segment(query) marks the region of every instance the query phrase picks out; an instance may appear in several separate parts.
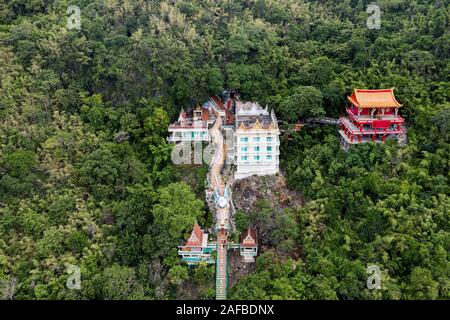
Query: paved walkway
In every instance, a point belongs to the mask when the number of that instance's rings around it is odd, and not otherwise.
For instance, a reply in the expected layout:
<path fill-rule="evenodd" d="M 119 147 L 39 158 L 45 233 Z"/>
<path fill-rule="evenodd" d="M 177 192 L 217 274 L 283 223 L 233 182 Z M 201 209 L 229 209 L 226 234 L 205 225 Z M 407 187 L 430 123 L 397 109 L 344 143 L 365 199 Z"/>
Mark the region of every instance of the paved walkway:
<path fill-rule="evenodd" d="M 224 148 L 224 140 L 222 135 L 220 131 L 220 128 L 222 124 L 222 119 L 219 115 L 216 120 L 211 130 L 211 134 L 212 140 L 215 146 L 215 153 L 211 164 L 210 175 L 210 187 L 212 191 L 217 187 L 221 196 L 224 196 L 224 191 L 222 179 L 220 173 L 222 169 L 224 162 L 225 155 Z"/>
<path fill-rule="evenodd" d="M 227 284 L 228 280 L 227 267 L 227 235 L 224 229 L 222 228 L 217 237 L 217 252 L 216 275 L 216 300 L 225 300 L 227 296 Z"/>
<path fill-rule="evenodd" d="M 220 129 L 222 124 L 222 117 L 217 114 L 217 119 L 211 129 L 211 133 L 212 141 L 215 146 L 215 151 L 210 168 L 210 191 L 217 192 L 218 196 L 215 204 L 216 230 L 219 230 L 217 237 L 217 250 L 216 273 L 216 300 L 225 300 L 227 296 L 227 281 L 228 277 L 227 270 L 227 248 L 228 246 L 226 230 L 229 229 L 230 209 L 230 205 L 225 197 L 225 188 L 221 174 L 225 159 L 226 150 L 223 136 Z"/>

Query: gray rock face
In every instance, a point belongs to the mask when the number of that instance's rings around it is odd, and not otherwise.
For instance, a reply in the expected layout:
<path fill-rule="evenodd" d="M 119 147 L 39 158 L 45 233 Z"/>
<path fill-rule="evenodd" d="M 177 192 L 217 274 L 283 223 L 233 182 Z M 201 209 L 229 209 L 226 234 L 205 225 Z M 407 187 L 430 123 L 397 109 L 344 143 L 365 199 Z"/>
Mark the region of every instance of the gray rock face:
<path fill-rule="evenodd" d="M 287 188 L 285 178 L 281 173 L 274 176 L 254 176 L 236 181 L 233 186 L 233 200 L 236 210 L 241 212 L 250 213 L 255 207 L 256 203 L 260 200 L 266 200 L 272 205 L 275 210 L 281 210 L 284 208 L 289 207 L 293 208 L 303 206 L 303 199 L 302 195 Z"/>

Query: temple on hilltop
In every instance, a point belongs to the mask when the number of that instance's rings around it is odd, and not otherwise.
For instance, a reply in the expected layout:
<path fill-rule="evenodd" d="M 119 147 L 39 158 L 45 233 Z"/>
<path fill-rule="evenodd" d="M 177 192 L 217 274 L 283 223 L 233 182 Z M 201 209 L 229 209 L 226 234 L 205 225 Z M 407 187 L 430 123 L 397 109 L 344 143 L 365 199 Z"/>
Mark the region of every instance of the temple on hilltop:
<path fill-rule="evenodd" d="M 195 264 L 201 261 L 204 261 L 208 263 L 214 263 L 211 254 L 214 246 L 208 245 L 208 233 L 204 232 L 196 222 L 193 229 L 193 231 L 184 246 L 178 246 L 178 253 L 185 262 L 189 265 Z"/>
<path fill-rule="evenodd" d="M 240 179 L 255 175 L 273 175 L 279 172 L 279 150 L 280 142 L 279 137 L 280 133 L 276 116 L 273 110 L 269 112 L 267 106 L 263 109 L 259 104 L 252 102 L 242 103 L 238 101 L 236 104 L 235 129 L 234 149 L 236 169 L 235 175 L 235 179 Z"/>
<path fill-rule="evenodd" d="M 235 211 L 231 189 L 228 178 L 222 171 L 227 164 L 234 163 L 234 179 L 240 179 L 255 175 L 273 175 L 279 173 L 279 138 L 280 132 L 277 119 L 273 110 L 269 112 L 268 107 L 263 108 L 256 102 L 241 102 L 237 92 L 226 91 L 219 95 L 212 96 L 208 101 L 187 113 L 182 109 L 177 121 L 170 125 L 168 129 L 169 133 L 168 141 L 173 143 L 210 142 L 212 154 L 206 181 L 205 193 L 207 202 L 213 214 L 213 225 L 209 230 L 215 233 L 215 240 L 208 241 L 208 234 L 196 223 L 193 228 L 192 232 L 184 245 L 178 246 L 178 253 L 188 265 L 194 265 L 201 262 L 216 263 L 215 279 L 216 299 L 220 300 L 226 299 L 228 284 L 228 250 L 238 250 L 245 264 L 254 262 L 258 252 L 258 244 L 255 230 L 248 228 L 242 235 L 238 244 L 228 240 L 228 236 L 236 230 L 233 219 Z M 215 258 L 211 255 L 215 250 Z"/>
<path fill-rule="evenodd" d="M 219 95 L 214 95 L 202 105 L 188 112 L 181 110 L 177 121 L 171 124 L 168 129 L 169 135 L 167 139 L 171 143 L 202 141 L 211 141 L 210 130 L 220 116 L 221 120 L 220 129 L 226 137 L 230 136 L 234 138 L 226 141 L 226 162 L 235 164 L 234 179 L 241 179 L 256 175 L 276 175 L 279 171 L 279 148 L 280 144 L 278 122 L 274 111 L 269 111 L 267 105 L 265 109 L 255 102 L 242 102 L 239 98 L 239 94 L 226 91 Z"/>
<path fill-rule="evenodd" d="M 359 89 L 355 89 L 352 95 L 348 96 L 348 99 L 351 104 L 347 110 L 347 116 L 339 118 L 340 128 L 339 132 L 342 138 L 342 144 L 346 147 L 356 144 L 370 142 L 383 143 L 387 138 L 398 140 L 406 134 L 403 127 L 404 119 L 397 112 L 402 105 L 395 99 L 393 89 L 365 90 Z"/>

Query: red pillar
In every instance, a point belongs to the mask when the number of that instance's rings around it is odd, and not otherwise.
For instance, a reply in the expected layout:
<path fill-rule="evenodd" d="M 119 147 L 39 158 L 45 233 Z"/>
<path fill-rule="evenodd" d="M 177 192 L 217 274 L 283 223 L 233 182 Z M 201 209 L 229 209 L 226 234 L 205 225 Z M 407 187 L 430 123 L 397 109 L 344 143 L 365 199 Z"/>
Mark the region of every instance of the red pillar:
<path fill-rule="evenodd" d="M 382 141 L 384 144 L 386 136 L 385 133 L 382 137 Z"/>
<path fill-rule="evenodd" d="M 362 135 L 358 135 L 358 142 L 362 142 Z"/>
<path fill-rule="evenodd" d="M 374 142 L 376 137 L 376 136 L 375 132 L 372 137 L 372 142 Z"/>

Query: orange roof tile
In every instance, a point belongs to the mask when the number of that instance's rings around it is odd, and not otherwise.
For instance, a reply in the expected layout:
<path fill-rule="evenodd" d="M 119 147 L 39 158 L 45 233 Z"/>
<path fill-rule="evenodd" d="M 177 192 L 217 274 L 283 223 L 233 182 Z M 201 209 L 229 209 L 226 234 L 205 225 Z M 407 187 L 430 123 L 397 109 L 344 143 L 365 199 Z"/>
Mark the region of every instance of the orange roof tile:
<path fill-rule="evenodd" d="M 256 246 L 257 244 L 257 240 L 256 231 L 252 228 L 250 227 L 242 233 L 241 238 L 241 246 Z"/>
<path fill-rule="evenodd" d="M 212 98 L 217 105 L 221 110 L 225 110 L 223 101 L 217 96 L 213 96 Z"/>
<path fill-rule="evenodd" d="M 209 117 L 209 109 L 205 108 L 203 108 L 202 111 L 201 116 L 201 120 L 204 121 L 208 121 Z"/>
<path fill-rule="evenodd" d="M 394 89 L 365 90 L 361 89 L 355 89 L 353 94 L 350 96 L 348 96 L 348 100 L 354 105 L 361 108 L 388 108 L 386 107 L 394 108 L 403 106 L 396 100 L 393 90 Z"/>
<path fill-rule="evenodd" d="M 197 223 L 195 223 L 194 228 L 186 244 L 186 246 L 201 246 L 202 244 L 203 232 L 200 227 Z"/>

